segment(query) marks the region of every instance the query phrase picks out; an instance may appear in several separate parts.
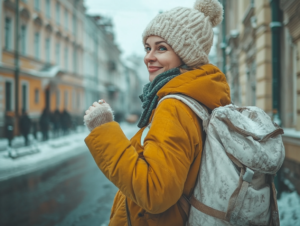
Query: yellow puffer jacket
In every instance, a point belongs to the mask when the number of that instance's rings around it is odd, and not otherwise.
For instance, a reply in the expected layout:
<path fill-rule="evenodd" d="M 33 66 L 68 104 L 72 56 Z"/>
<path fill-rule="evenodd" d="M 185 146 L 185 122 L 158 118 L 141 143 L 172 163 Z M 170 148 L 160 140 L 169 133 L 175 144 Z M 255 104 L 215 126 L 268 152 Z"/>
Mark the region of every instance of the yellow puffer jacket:
<path fill-rule="evenodd" d="M 130 141 L 126 137 L 117 122 L 112 122 L 104 124 L 94 129 L 85 140 L 85 141 L 99 168 L 120 190 L 116 194 L 110 218 L 110 226 L 121 226 L 128 225 L 125 204 L 126 196 L 132 226 L 184 226 L 187 218 L 178 201 L 182 195 L 191 196 L 196 181 L 200 165 L 204 135 L 201 122 L 191 109 L 177 99 L 165 99 L 152 113 L 152 124 L 143 147 L 140 143 L 143 127 Z M 217 67 L 209 64 L 203 66 L 199 69 L 187 72 L 176 77 L 166 84 L 158 93 L 159 99 L 171 93 L 181 93 L 191 97 L 202 103 L 212 110 L 217 107 L 226 105 L 230 103 L 230 90 L 224 75 Z"/>

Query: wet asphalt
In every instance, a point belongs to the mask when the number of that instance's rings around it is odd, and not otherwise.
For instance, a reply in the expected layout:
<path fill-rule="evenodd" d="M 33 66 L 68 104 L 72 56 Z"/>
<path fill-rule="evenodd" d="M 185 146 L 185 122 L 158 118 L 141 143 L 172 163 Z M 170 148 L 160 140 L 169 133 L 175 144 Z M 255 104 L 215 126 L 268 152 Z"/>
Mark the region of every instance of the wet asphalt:
<path fill-rule="evenodd" d="M 45 168 L 36 172 L 0 182 L 0 226 L 76 226 L 104 226 L 108 225 L 111 208 L 117 189 L 102 173 L 98 168 L 87 148 L 86 152 L 64 162 L 56 165 L 49 168 Z"/>

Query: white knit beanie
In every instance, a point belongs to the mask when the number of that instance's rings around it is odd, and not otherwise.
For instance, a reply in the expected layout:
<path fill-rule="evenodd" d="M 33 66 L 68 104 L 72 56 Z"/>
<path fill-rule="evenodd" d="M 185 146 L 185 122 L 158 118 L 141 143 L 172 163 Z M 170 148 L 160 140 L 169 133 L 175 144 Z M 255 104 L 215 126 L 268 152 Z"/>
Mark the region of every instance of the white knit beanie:
<path fill-rule="evenodd" d="M 196 67 L 209 63 L 208 55 L 213 43 L 213 27 L 217 26 L 223 19 L 223 6 L 216 0 L 196 0 L 193 10 L 190 8 L 178 7 L 158 15 L 152 20 L 143 33 L 143 41 L 144 45 L 149 36 L 158 36 L 166 40 L 176 53 L 188 67 Z"/>

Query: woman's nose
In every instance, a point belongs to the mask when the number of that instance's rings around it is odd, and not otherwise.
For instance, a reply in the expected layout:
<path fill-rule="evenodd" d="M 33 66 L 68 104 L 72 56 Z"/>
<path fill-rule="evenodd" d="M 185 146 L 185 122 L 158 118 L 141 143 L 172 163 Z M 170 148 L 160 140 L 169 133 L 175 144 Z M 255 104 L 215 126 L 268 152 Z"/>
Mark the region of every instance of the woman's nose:
<path fill-rule="evenodd" d="M 145 63 L 152 62 L 157 60 L 155 56 L 154 51 L 151 51 L 147 53 L 145 57 Z"/>

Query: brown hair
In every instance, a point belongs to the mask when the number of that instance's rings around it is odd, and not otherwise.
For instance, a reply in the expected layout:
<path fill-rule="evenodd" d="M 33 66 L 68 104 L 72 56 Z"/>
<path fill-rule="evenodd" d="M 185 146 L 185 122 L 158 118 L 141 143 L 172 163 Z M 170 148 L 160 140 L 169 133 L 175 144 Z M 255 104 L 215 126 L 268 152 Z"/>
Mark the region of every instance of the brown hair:
<path fill-rule="evenodd" d="M 201 65 L 196 67 L 188 67 L 185 65 L 179 67 L 181 74 L 185 73 L 189 71 L 200 69 L 204 64 Z"/>

